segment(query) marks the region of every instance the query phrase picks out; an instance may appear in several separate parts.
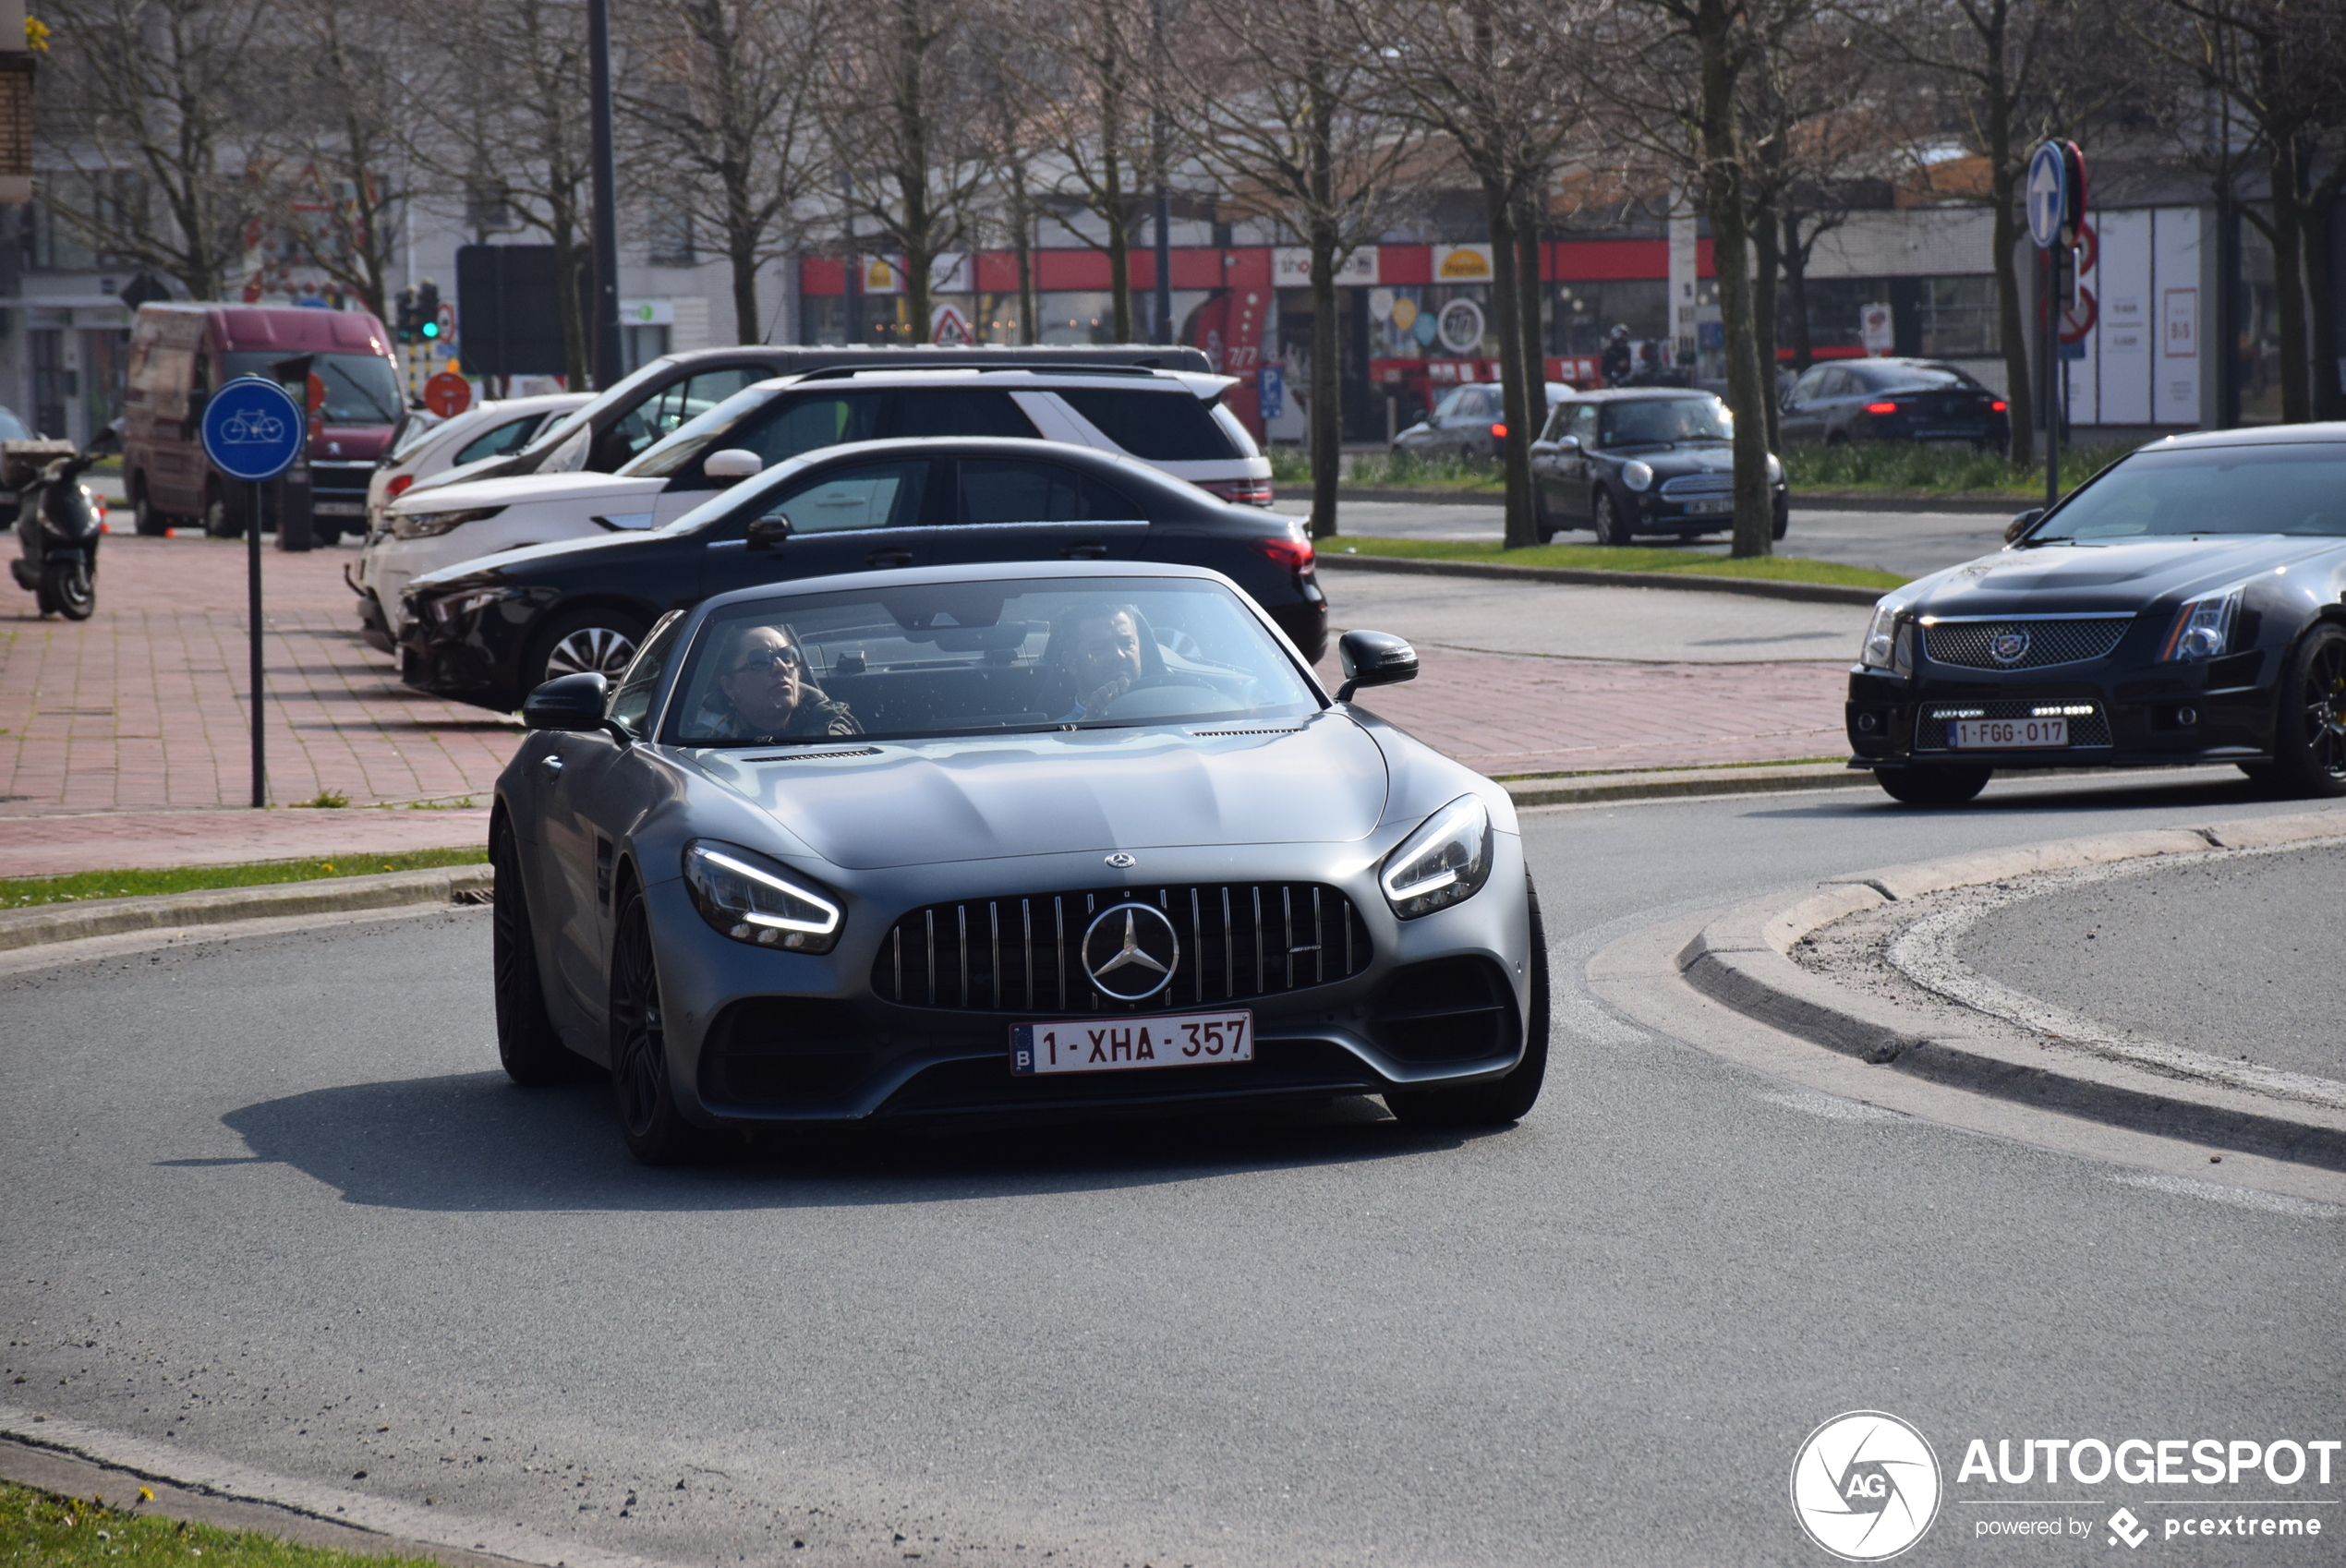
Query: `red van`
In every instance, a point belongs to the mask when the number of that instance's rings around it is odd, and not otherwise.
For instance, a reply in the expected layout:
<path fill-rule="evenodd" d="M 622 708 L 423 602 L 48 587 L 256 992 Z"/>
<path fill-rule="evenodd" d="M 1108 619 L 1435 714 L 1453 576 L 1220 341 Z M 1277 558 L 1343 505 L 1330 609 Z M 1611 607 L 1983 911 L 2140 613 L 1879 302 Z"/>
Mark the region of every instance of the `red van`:
<path fill-rule="evenodd" d="M 308 459 L 315 540 L 326 545 L 364 529 L 366 490 L 374 468 L 403 420 L 405 400 L 390 332 L 369 312 L 198 303 L 144 305 L 136 316 L 127 357 L 125 396 L 124 470 L 127 491 L 139 534 L 158 535 L 177 522 L 197 522 L 217 537 L 242 534 L 243 487 L 223 483 L 201 449 L 199 420 L 204 399 L 224 381 L 244 375 L 269 375 L 271 364 L 299 355 L 311 356 L 311 372 L 324 386 L 323 432 Z"/>

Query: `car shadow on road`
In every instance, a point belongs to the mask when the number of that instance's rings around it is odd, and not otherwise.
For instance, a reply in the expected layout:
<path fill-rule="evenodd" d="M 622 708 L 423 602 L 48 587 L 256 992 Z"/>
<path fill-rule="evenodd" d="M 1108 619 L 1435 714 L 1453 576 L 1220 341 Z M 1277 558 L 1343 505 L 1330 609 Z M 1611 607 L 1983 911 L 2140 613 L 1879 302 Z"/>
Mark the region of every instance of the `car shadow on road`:
<path fill-rule="evenodd" d="M 1458 1148 L 1475 1135 L 1404 1128 L 1368 1097 L 1162 1117 L 985 1128 L 865 1128 L 719 1147 L 709 1163 L 691 1168 L 650 1169 L 636 1165 L 623 1146 L 604 1084 L 521 1091 L 497 1072 L 345 1085 L 252 1104 L 223 1117 L 260 1162 L 285 1164 L 336 1189 L 352 1204 L 442 1212 L 757 1210 L 925 1203 L 1151 1186 L 1240 1173 L 1407 1157 Z"/>
<path fill-rule="evenodd" d="M 1746 815 L 1760 818 L 1832 818 L 1887 814 L 1922 816 L 2042 814 L 2172 807 L 2218 808 L 2281 803 L 2253 782 L 2231 770 L 2195 769 L 2171 779 L 2134 783 L 2100 783 L 2089 777 L 2013 778 L 2001 789 L 1992 782 L 1988 792 L 1969 802 L 1939 808 L 1901 803 L 1880 792 L 1853 790 L 1783 807 L 1749 811 Z M 2315 809 L 2320 802 L 2307 800 L 2302 809 Z"/>

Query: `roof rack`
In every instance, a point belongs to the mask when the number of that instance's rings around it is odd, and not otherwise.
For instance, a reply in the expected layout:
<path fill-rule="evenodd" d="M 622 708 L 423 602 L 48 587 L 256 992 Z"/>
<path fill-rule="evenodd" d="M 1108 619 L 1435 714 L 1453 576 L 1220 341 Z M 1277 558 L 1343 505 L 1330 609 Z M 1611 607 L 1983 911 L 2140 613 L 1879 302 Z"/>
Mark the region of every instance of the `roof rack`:
<path fill-rule="evenodd" d="M 899 373 L 955 370 L 991 373 L 1012 371 L 1043 372 L 1064 375 L 1094 375 L 1153 378 L 1163 372 L 1163 367 L 1151 367 L 1044 361 L 973 365 L 945 363 L 887 365 L 845 365 L 826 367 L 800 373 L 800 380 L 849 379 L 865 372 Z"/>

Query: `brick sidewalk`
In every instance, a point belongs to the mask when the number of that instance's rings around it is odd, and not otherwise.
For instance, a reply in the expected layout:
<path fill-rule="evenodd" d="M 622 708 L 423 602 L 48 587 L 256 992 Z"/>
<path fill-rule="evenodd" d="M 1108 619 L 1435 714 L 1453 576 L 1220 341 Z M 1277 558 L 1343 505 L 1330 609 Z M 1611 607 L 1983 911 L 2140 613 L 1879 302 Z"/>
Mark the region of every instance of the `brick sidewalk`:
<path fill-rule="evenodd" d="M 515 720 L 416 694 L 398 682 L 389 658 L 358 642 L 351 595 L 340 577 L 349 549 L 264 555 L 270 799 L 279 808 L 337 793 L 356 808 L 476 800 L 473 809 L 248 810 L 244 552 L 241 543 L 113 535 L 104 545 L 97 616 L 85 624 L 37 619 L 29 594 L 0 601 L 0 874 L 332 855 L 479 842 L 490 788 L 522 735 Z M 1843 675 L 1838 664 L 1628 665 L 1425 649 L 1419 681 L 1364 697 L 1367 706 L 1472 766 L 1498 775 L 1768 761 L 1838 754 Z"/>

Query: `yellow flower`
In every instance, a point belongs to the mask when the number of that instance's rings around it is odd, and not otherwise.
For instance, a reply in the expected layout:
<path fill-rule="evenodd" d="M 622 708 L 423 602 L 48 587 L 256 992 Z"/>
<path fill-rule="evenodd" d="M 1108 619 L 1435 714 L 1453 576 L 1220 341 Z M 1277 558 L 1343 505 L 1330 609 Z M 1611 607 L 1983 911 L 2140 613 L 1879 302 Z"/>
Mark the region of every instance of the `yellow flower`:
<path fill-rule="evenodd" d="M 34 53 L 47 53 L 49 46 L 50 29 L 37 18 L 28 15 L 25 20 L 26 48 Z"/>

